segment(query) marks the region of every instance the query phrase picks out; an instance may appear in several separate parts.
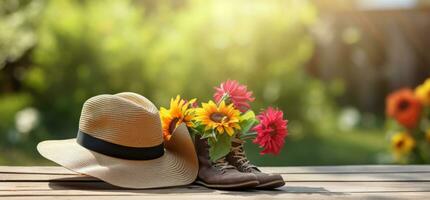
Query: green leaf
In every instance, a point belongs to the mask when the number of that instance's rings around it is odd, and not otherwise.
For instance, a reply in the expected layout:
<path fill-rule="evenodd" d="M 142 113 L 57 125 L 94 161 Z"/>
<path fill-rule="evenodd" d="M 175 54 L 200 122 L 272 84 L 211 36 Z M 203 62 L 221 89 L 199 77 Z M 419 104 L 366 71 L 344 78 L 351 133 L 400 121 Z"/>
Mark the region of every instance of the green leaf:
<path fill-rule="evenodd" d="M 208 131 L 204 132 L 201 138 L 203 139 L 207 138 L 211 138 L 215 140 L 216 141 L 217 141 L 216 134 L 214 130 L 210 131 Z"/>
<path fill-rule="evenodd" d="M 192 139 L 194 140 L 196 134 L 198 134 L 200 133 L 196 131 L 198 130 L 193 129 L 195 128 L 187 127 L 188 129 L 188 131 Z"/>
<path fill-rule="evenodd" d="M 253 126 L 258 123 L 258 120 L 254 118 L 250 118 L 250 119 L 243 121 L 240 123 L 241 129 L 242 134 L 244 134 L 248 133 Z"/>
<path fill-rule="evenodd" d="M 252 110 L 248 110 L 247 112 L 243 114 L 240 118 L 241 121 L 243 121 L 251 119 L 255 119 L 255 114 Z"/>
<path fill-rule="evenodd" d="M 226 134 L 219 134 L 216 141 L 212 139 L 209 139 L 208 142 L 210 147 L 209 150 L 209 155 L 211 160 L 214 161 L 215 161 L 225 156 L 230 152 L 231 146 L 231 137 Z"/>
<path fill-rule="evenodd" d="M 253 139 L 257 136 L 257 132 L 245 132 L 247 133 L 242 133 L 240 136 L 240 138 L 244 140 L 249 139 Z"/>
<path fill-rule="evenodd" d="M 201 133 L 206 132 L 204 131 L 205 127 L 204 125 L 199 123 L 195 123 L 195 125 L 194 129 L 195 129 L 199 132 Z"/>
<path fill-rule="evenodd" d="M 259 122 L 258 121 L 255 116 L 255 113 L 251 110 L 249 110 L 240 117 L 240 122 L 239 124 L 241 128 L 240 133 L 240 135 L 246 135 L 255 124 Z"/>

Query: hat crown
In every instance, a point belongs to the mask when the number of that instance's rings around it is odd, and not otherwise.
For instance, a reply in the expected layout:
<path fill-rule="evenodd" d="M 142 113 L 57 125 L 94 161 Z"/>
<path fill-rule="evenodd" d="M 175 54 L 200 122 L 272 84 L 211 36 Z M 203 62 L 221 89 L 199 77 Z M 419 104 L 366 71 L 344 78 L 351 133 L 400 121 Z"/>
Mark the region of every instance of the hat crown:
<path fill-rule="evenodd" d="M 86 101 L 83 106 L 79 124 L 79 130 L 96 138 L 112 143 L 129 147 L 150 147 L 159 145 L 163 142 L 161 124 L 158 110 L 153 103 L 144 97 L 135 93 L 128 92 L 112 95 L 99 95 L 91 98 Z"/>

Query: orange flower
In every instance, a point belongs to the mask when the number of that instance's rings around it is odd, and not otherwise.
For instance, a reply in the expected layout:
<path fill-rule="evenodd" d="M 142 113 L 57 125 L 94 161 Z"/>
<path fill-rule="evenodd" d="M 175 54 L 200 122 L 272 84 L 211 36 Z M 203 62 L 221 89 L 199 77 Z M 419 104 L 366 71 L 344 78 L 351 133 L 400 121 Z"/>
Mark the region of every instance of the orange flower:
<path fill-rule="evenodd" d="M 422 106 L 419 100 L 415 97 L 414 92 L 410 89 L 401 89 L 389 95 L 386 100 L 386 111 L 387 115 L 396 119 L 399 123 L 408 128 L 414 128 L 419 120 Z"/>

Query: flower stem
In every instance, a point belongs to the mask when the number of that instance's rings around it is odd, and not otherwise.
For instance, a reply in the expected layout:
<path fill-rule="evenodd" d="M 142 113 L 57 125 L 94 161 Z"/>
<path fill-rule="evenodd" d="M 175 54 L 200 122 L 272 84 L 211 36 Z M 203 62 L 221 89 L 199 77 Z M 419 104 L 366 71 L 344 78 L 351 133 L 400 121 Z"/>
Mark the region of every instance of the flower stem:
<path fill-rule="evenodd" d="M 254 139 L 256 135 L 244 135 L 240 137 L 242 138 L 240 139 L 245 140 L 250 139 Z"/>
<path fill-rule="evenodd" d="M 227 102 L 228 101 L 230 96 L 229 95 L 228 93 L 224 93 L 222 97 L 217 103 L 218 106 L 222 101 L 226 101 Z"/>

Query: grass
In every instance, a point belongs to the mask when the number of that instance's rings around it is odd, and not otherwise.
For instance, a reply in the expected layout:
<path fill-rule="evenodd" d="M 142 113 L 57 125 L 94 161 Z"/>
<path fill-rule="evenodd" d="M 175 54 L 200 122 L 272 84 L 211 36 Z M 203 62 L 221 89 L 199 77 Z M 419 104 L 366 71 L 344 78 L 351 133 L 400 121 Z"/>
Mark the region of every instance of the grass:
<path fill-rule="evenodd" d="M 50 161 L 44 158 L 37 152 L 36 147 L 37 143 L 31 142 L 27 142 L 29 143 L 11 146 L 1 146 L 0 149 L 1 154 L 0 155 L 0 165 L 52 165 L 54 164 Z"/>
<path fill-rule="evenodd" d="M 249 158 L 253 163 L 259 166 L 277 166 L 322 165 L 336 165 L 371 164 L 378 164 L 377 158 L 378 154 L 386 150 L 387 144 L 384 133 L 378 130 L 357 131 L 333 133 L 329 134 L 310 137 L 305 137 L 300 140 L 287 139 L 285 146 L 281 153 L 277 156 L 269 155 L 260 156 L 258 152 L 261 151 L 253 144 L 247 143 L 245 147 Z"/>
<path fill-rule="evenodd" d="M 332 165 L 355 164 L 377 164 L 377 154 L 386 150 L 387 144 L 383 131 L 377 130 L 357 130 L 355 131 L 334 133 L 309 137 L 305 137 L 301 139 L 296 139 L 292 137 L 287 138 L 285 146 L 279 156 L 266 155 L 262 156 L 259 153 L 260 149 L 249 141 L 245 146 L 248 157 L 253 163 L 259 166 L 287 166 L 310 165 Z M 1 148 L 0 165 L 53 165 L 55 164 L 45 159 L 39 155 L 36 149 L 36 143 Z"/>

